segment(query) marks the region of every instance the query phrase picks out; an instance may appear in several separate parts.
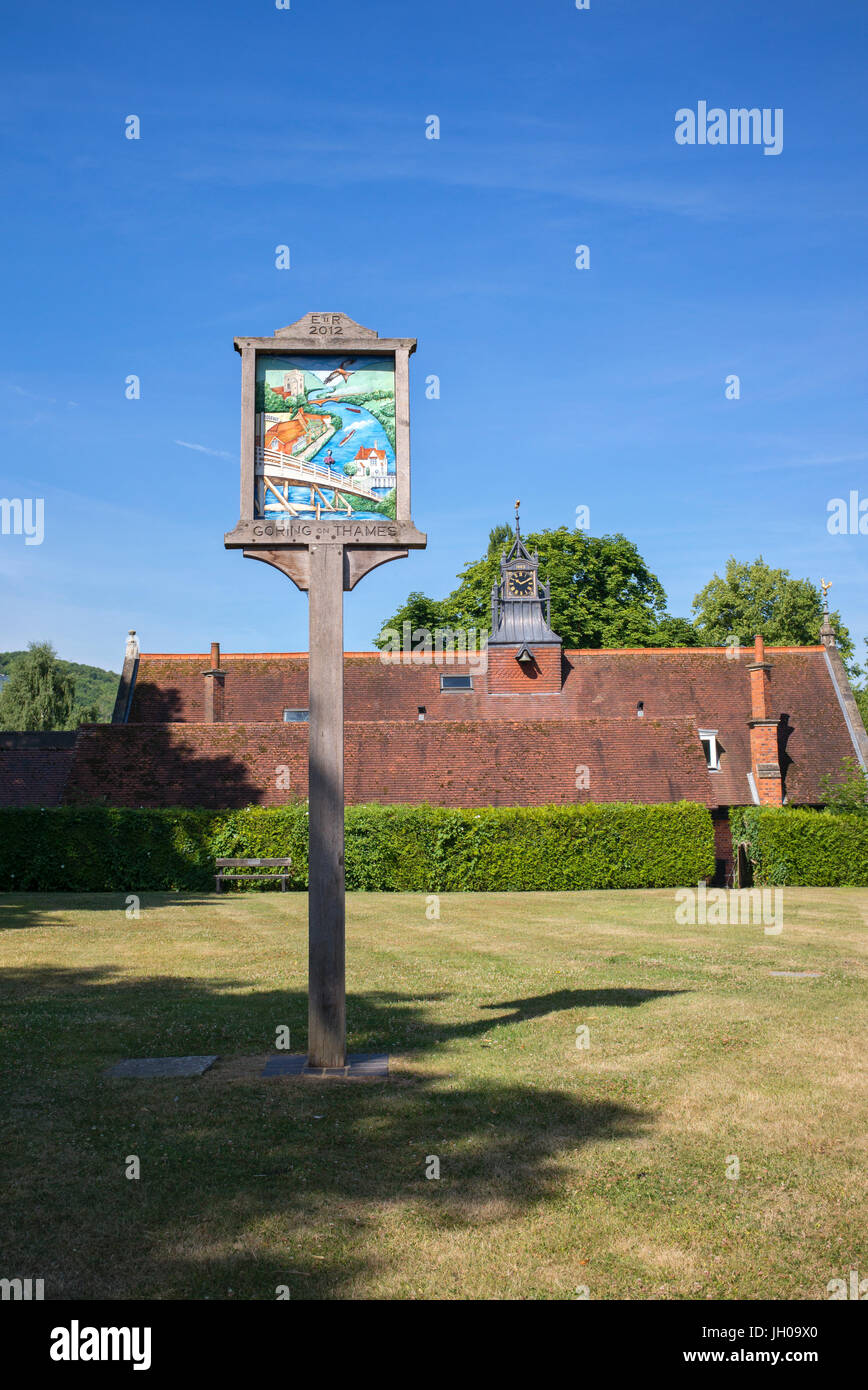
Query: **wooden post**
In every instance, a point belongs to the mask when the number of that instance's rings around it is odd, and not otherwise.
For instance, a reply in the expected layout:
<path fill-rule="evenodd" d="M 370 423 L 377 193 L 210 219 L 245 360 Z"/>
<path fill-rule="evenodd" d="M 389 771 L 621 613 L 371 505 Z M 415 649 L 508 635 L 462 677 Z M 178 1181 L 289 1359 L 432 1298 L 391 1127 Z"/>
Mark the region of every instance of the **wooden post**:
<path fill-rule="evenodd" d="M 343 688 L 343 616 L 344 546 L 337 543 L 310 546 L 309 625 L 309 1020 L 308 1065 L 315 1068 L 343 1067 L 346 1062 Z"/>
<path fill-rule="evenodd" d="M 242 357 L 241 485 L 239 521 L 224 537 L 226 547 L 273 566 L 309 595 L 309 1029 L 307 1067 L 387 1076 L 387 1058 L 361 1059 L 348 1065 L 346 1054 L 343 712 L 343 595 L 374 568 L 426 546 L 427 537 L 415 528 L 410 512 L 409 358 L 416 348 L 416 339 L 384 338 L 341 313 L 310 313 L 267 337 L 234 338 L 235 347 Z M 297 378 L 309 358 L 322 358 L 324 352 L 345 384 L 357 369 L 382 371 L 385 394 L 393 396 L 395 413 L 394 470 L 387 477 L 394 490 L 393 516 L 365 511 L 365 501 L 373 491 L 357 488 L 336 469 L 313 464 L 318 438 L 307 442 L 308 464 L 291 473 L 298 486 L 309 490 L 310 503 L 289 502 L 290 477 L 268 477 L 265 467 L 281 460 L 264 447 L 263 412 L 257 413 L 258 384 L 268 381 L 268 371 L 283 372 L 289 359 Z M 298 1059 L 288 1058 L 291 1074 L 299 1074 Z M 223 674 L 212 676 L 216 693 Z M 130 688 L 124 665 L 125 699 Z M 362 499 L 356 509 L 351 495 Z"/>

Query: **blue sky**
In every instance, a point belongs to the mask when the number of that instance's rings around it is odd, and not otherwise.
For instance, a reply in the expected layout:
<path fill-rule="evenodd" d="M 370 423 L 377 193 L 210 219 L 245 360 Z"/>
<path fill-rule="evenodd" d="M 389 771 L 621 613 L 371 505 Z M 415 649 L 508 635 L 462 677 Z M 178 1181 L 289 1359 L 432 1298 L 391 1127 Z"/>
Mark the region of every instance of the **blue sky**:
<path fill-rule="evenodd" d="M 411 388 L 414 521 L 429 534 L 428 550 L 373 572 L 345 600 L 347 649 L 367 649 L 381 621 L 412 588 L 442 596 L 520 496 L 526 530 L 573 524 L 577 505 L 589 505 L 593 534 L 621 531 L 636 541 L 679 615 L 731 552 L 835 583 L 830 597 L 861 646 L 868 629 L 868 536 L 829 536 L 828 499 L 868 493 L 866 410 L 866 183 L 868 10 L 853 1 L 594 0 L 581 12 L 572 0 L 292 1 L 288 12 L 267 1 L 48 4 L 6 11 L 1 61 L 4 329 L 0 346 L 1 496 L 46 499 L 43 545 L 0 534 L 0 651 L 49 638 L 65 658 L 118 668 L 130 626 L 148 651 L 295 650 L 307 647 L 307 598 L 276 572 L 222 547 L 237 517 L 240 368 L 233 335 L 266 335 L 310 310 L 341 310 L 385 336 L 417 336 Z M 677 146 L 674 112 L 698 104 L 783 109 L 784 150 L 772 157 L 756 146 Z M 291 246 L 291 270 L 275 269 L 275 246 Z M 741 377 L 741 399 L 724 399 L 727 374 Z M 141 377 L 141 400 L 124 398 L 127 375 Z M 141 140 L 123 137 L 128 114 L 141 118 Z M 590 270 L 575 269 L 576 245 L 590 246 Z M 425 399 L 427 375 L 441 377 L 440 400 Z M 425 139 L 426 116 L 440 116 L 440 140 Z"/>

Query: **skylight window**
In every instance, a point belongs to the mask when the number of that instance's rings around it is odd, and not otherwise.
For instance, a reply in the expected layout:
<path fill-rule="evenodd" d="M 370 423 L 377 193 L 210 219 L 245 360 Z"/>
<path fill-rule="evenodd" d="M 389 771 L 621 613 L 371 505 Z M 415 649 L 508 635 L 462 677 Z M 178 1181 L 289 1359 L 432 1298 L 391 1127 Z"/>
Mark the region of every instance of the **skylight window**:
<path fill-rule="evenodd" d="M 441 675 L 440 680 L 440 687 L 442 692 L 465 690 L 472 690 L 472 677 L 469 675 Z"/>

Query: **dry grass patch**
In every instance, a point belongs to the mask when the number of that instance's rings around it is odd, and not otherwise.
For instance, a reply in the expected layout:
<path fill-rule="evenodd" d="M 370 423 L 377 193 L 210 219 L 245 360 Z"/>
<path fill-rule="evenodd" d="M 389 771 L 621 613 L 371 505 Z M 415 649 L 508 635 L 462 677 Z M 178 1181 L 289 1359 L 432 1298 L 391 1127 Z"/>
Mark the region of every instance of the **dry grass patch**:
<path fill-rule="evenodd" d="M 866 890 L 785 891 L 784 932 L 775 938 L 752 926 L 678 927 L 673 892 L 442 896 L 440 921 L 428 922 L 422 895 L 352 895 L 348 904 L 349 1049 L 392 1054 L 392 1080 L 351 1084 L 260 1078 L 278 1026 L 290 1026 L 293 1052 L 306 1046 L 306 900 L 299 895 L 145 895 L 140 920 L 127 920 L 122 897 L 0 896 L 0 963 L 4 993 L 0 1098 L 6 1118 L 6 1181 L 0 1199 L 6 1272 L 45 1278 L 47 1297 L 269 1299 L 287 1282 L 294 1298 L 572 1298 L 581 1284 L 596 1298 L 818 1298 L 831 1278 L 868 1265 L 864 1234 Z M 121 1057 L 219 1053 L 220 1063 L 198 1079 L 110 1081 L 104 1068 Z M 774 969 L 819 970 L 820 979 L 776 979 Z M 141 1180 L 124 1177 L 126 1155 L 141 1157 Z M 424 1176 L 431 1155 L 440 1158 L 440 1180 Z M 576 1049 L 578 1027 L 590 1029 L 590 1047 Z M 737 1181 L 725 1175 L 732 1154 L 741 1162 Z"/>

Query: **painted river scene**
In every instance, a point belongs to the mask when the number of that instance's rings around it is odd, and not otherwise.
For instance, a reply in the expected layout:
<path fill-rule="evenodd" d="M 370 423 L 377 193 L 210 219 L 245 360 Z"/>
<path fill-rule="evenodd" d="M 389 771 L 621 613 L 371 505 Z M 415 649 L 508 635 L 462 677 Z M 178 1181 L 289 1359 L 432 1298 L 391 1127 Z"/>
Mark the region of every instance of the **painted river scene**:
<path fill-rule="evenodd" d="M 385 356 L 328 354 L 320 356 L 264 354 L 257 358 L 255 434 L 255 516 L 347 519 L 395 518 L 395 385 L 394 358 Z"/>

